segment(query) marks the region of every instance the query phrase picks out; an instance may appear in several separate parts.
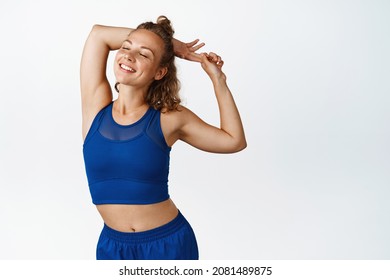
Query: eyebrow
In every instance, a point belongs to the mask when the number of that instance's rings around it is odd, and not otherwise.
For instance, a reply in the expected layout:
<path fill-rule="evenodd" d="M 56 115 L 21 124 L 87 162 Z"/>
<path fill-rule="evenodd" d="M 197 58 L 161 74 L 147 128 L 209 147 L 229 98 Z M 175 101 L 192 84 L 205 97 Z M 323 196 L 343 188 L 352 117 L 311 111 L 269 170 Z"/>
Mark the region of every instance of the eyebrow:
<path fill-rule="evenodd" d="M 140 48 L 148 50 L 154 55 L 154 54 L 153 50 L 145 46 L 140 46 Z M 131 46 L 133 43 L 131 41 L 126 39 L 126 40 L 123 41 L 126 42 L 130 44 Z"/>

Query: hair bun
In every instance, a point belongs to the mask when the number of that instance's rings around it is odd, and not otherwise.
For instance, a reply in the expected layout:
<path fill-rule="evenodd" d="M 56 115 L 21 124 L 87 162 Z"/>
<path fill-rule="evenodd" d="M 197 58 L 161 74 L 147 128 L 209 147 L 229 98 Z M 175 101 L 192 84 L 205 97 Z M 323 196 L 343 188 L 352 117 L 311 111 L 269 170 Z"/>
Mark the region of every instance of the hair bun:
<path fill-rule="evenodd" d="M 174 34 L 174 30 L 169 19 L 165 16 L 162 15 L 158 17 L 156 23 L 162 27 L 172 38 Z"/>

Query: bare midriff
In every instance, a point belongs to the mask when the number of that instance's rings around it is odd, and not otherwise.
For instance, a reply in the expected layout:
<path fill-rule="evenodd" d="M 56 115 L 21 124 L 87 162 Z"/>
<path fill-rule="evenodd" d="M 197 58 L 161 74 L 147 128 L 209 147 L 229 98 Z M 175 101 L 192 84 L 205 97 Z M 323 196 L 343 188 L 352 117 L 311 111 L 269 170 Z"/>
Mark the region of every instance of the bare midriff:
<path fill-rule="evenodd" d="M 123 232 L 138 232 L 150 230 L 168 223 L 174 219 L 178 214 L 178 209 L 172 201 L 173 200 L 169 199 L 162 202 L 153 204 L 141 205 L 108 204 L 102 204 L 96 206 L 106 225 L 111 228 Z"/>

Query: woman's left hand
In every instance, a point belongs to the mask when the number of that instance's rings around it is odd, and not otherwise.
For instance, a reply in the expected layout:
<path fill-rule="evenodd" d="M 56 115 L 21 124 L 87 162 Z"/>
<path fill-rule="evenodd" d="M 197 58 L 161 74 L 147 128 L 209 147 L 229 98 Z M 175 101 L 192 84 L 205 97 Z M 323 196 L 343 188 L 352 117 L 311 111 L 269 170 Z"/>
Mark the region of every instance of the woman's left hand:
<path fill-rule="evenodd" d="M 210 77 L 212 79 L 217 78 L 221 78 L 226 79 L 226 77 L 222 71 L 222 67 L 224 63 L 224 62 L 220 56 L 212 52 L 208 53 L 203 53 L 200 55 L 201 59 L 201 66 Z"/>

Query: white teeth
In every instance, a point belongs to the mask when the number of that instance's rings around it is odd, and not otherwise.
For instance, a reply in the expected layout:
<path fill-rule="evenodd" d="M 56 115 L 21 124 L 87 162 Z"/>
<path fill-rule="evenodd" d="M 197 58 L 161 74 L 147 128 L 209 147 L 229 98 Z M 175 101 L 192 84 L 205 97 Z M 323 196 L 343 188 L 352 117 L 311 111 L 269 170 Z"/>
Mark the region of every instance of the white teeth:
<path fill-rule="evenodd" d="M 123 64 L 120 64 L 120 67 L 125 70 L 133 72 L 135 72 L 135 70 L 128 66 Z"/>

